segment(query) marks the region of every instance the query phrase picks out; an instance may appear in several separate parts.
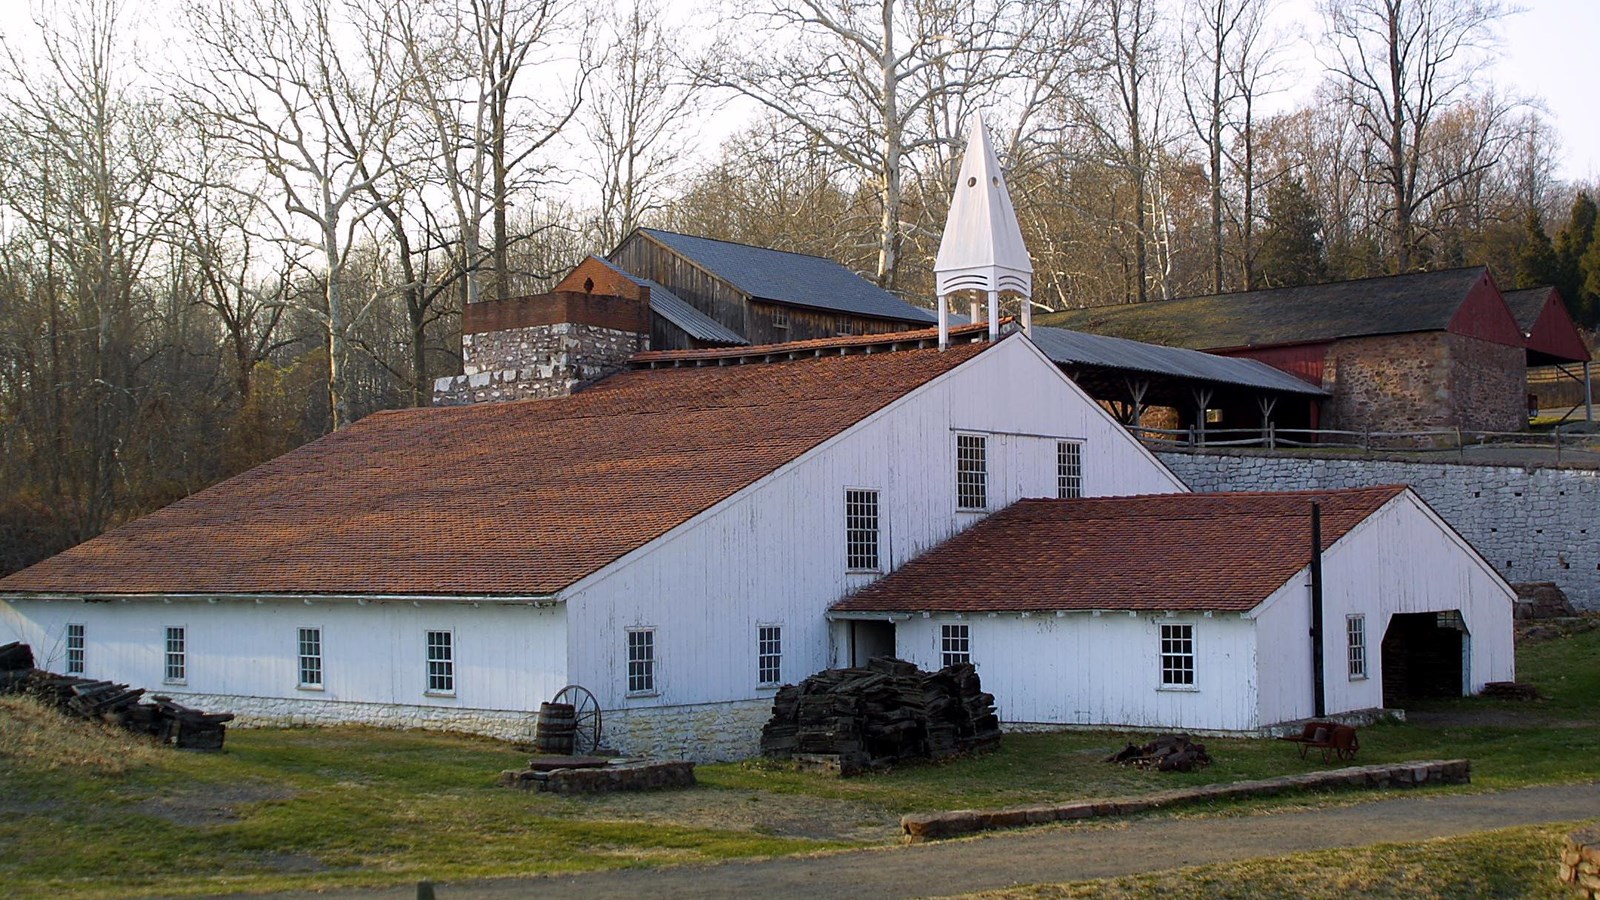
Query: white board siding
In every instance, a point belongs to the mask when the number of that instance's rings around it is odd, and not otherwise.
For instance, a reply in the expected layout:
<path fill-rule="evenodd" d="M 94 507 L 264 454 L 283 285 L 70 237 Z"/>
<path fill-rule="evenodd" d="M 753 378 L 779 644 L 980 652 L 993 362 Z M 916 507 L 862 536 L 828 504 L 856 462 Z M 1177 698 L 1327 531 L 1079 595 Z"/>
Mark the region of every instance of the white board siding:
<path fill-rule="evenodd" d="M 1254 624 L 1236 614 L 1207 617 L 1200 613 L 1175 615 L 1110 611 L 1097 616 L 1086 612 L 1032 614 L 1024 619 L 1016 614 L 916 617 L 896 623 L 896 654 L 928 670 L 941 667 L 940 626 L 959 621 L 969 625 L 972 657 L 985 691 L 994 694 L 1000 718 L 1005 722 L 1237 731 L 1255 728 Z M 1193 689 L 1162 689 L 1160 663 L 1160 624 L 1185 623 L 1194 625 L 1196 682 Z"/>
<path fill-rule="evenodd" d="M 1512 618 L 1515 594 L 1481 559 L 1409 492 L 1405 492 L 1358 525 L 1323 555 L 1324 646 L 1326 707 L 1329 713 L 1383 707 L 1381 642 L 1392 614 L 1460 610 L 1468 635 L 1470 692 L 1478 692 L 1487 681 L 1513 680 L 1515 672 Z M 1309 639 L 1310 622 L 1308 572 L 1302 571 L 1256 611 L 1262 647 L 1283 648 L 1260 658 L 1262 725 L 1311 717 L 1314 709 Z M 1350 680 L 1347 666 L 1346 617 L 1352 613 L 1366 616 L 1367 679 Z"/>
<path fill-rule="evenodd" d="M 579 583 L 567 596 L 572 679 L 593 690 L 607 709 L 719 702 L 771 695 L 757 687 L 756 628 L 760 623 L 783 626 L 783 681 L 793 682 L 833 664 L 825 612 L 835 601 L 980 520 L 983 514 L 955 511 L 955 434 L 960 431 L 988 434 L 989 508 L 993 512 L 1025 497 L 1055 497 L 1057 439 L 1082 440 L 1087 495 L 1167 493 L 1185 490 L 1178 480 L 1019 335 L 908 395 L 665 536 Z M 880 574 L 846 573 L 843 500 L 846 487 L 880 490 Z M 626 628 L 655 627 L 657 692 L 649 697 L 626 697 Z"/>
<path fill-rule="evenodd" d="M 78 621 L 86 625 L 86 676 L 126 683 L 155 692 L 507 710 L 535 710 L 566 682 L 565 611 L 561 609 L 439 603 L 379 603 L 268 601 L 263 603 L 191 600 L 90 603 L 66 601 L 18 600 L 0 604 L 0 643 L 19 639 L 35 647 L 40 667 L 63 670 L 65 624 Z M 426 631 L 453 631 L 455 691 L 453 698 L 426 694 Z M 321 628 L 324 683 L 321 691 L 298 688 L 298 628 Z M 168 625 L 186 627 L 186 677 L 184 685 L 164 685 L 164 636 Z"/>

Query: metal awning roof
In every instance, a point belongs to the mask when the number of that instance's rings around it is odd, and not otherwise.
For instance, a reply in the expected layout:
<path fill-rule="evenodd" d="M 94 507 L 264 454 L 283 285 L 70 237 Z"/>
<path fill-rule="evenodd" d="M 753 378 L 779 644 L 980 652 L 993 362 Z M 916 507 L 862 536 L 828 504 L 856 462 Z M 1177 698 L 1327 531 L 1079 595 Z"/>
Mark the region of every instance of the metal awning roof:
<path fill-rule="evenodd" d="M 1314 398 L 1327 397 L 1327 392 L 1294 376 L 1254 359 L 1223 357 L 1195 350 L 1170 347 L 1046 326 L 1034 326 L 1031 336 L 1035 344 L 1057 365 L 1119 371 L 1131 375 L 1141 375 L 1281 394 L 1295 394 Z"/>

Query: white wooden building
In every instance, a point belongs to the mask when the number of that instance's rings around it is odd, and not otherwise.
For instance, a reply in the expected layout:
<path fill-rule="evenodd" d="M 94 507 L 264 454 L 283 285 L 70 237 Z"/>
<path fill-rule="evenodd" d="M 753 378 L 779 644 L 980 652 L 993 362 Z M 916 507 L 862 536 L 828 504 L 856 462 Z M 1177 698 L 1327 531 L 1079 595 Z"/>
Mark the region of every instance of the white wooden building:
<path fill-rule="evenodd" d="M 927 667 L 973 662 L 1006 722 L 1251 732 L 1312 716 L 1401 707 L 1412 697 L 1467 694 L 1514 675 L 1511 617 L 1515 594 L 1487 563 L 1408 488 L 1394 487 L 1323 492 L 1196 494 L 1080 501 L 1036 500 L 1021 502 L 833 607 L 836 652 L 863 629 L 885 634 L 899 656 Z M 1311 507 L 1316 502 L 1323 518 L 1321 567 L 1323 705 L 1318 710 L 1312 644 Z"/>
<path fill-rule="evenodd" d="M 568 682 L 584 685 L 600 698 L 612 741 L 623 750 L 728 757 L 749 753 L 775 687 L 835 664 L 826 613 L 832 603 L 1019 498 L 1056 494 L 1066 470 L 1086 496 L 1181 491 L 1183 485 L 1020 334 L 989 344 L 839 355 L 838 350 L 781 362 L 665 368 L 624 373 L 570 398 L 384 413 L 0 581 L 0 634 L 36 645 L 46 665 L 186 695 L 195 705 L 230 709 L 264 720 L 359 721 L 525 734 L 531 712 Z"/>
<path fill-rule="evenodd" d="M 142 686 L 260 722 L 365 722 L 527 736 L 536 708 L 568 683 L 594 691 L 605 714 L 607 742 L 623 751 L 727 759 L 753 753 L 775 689 L 822 669 L 892 652 L 927 666 L 970 658 L 1010 723 L 1126 725 L 1246 731 L 1315 712 L 1304 580 L 1310 539 L 1283 546 L 1312 499 L 1301 495 L 1185 496 L 1186 487 L 1021 333 L 1001 334 L 1000 293 L 1028 295 L 1031 272 L 992 148 L 976 133 L 951 215 L 996 233 L 940 247 L 941 293 L 977 290 L 988 299 L 988 322 L 953 326 L 943 294 L 938 329 L 723 349 L 639 352 L 650 331 L 641 295 L 591 290 L 609 276 L 597 270 L 582 288 L 480 309 L 482 359 L 469 360 L 466 399 L 568 390 L 601 373 L 632 367 L 568 396 L 381 413 L 0 581 L 0 640 L 32 643 L 44 667 Z M 1469 691 L 1512 675 L 1510 588 L 1408 490 L 1319 494 L 1330 515 L 1323 565 L 1325 705 L 1330 712 L 1383 705 L 1386 688 Z"/>

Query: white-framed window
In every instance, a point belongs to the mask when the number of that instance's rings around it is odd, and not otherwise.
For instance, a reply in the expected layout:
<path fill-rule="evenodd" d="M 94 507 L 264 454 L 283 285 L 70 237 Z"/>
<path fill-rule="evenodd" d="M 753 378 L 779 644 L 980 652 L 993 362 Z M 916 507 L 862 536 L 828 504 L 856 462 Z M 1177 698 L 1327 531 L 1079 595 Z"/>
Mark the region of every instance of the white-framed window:
<path fill-rule="evenodd" d="M 781 681 L 782 630 L 780 625 L 759 625 L 758 630 L 758 684 L 762 686 L 778 685 Z"/>
<path fill-rule="evenodd" d="M 987 472 L 986 435 L 956 434 L 956 481 L 958 510 L 981 510 L 987 508 Z"/>
<path fill-rule="evenodd" d="M 787 330 L 789 327 L 789 318 L 786 310 L 782 309 L 774 309 L 772 315 L 772 328 L 779 330 Z"/>
<path fill-rule="evenodd" d="M 454 678 L 454 661 L 453 632 L 446 630 L 426 631 L 426 693 L 438 695 L 453 695 L 455 691 Z"/>
<path fill-rule="evenodd" d="M 1073 441 L 1058 441 L 1058 499 L 1080 498 L 1083 496 L 1082 467 L 1082 443 Z"/>
<path fill-rule="evenodd" d="M 1347 615 L 1348 671 L 1350 680 L 1361 680 L 1367 677 L 1365 626 L 1364 614 Z"/>
<path fill-rule="evenodd" d="M 323 689 L 323 663 L 321 629 L 317 627 L 302 627 L 297 629 L 298 687 L 302 689 L 319 690 Z"/>
<path fill-rule="evenodd" d="M 1189 623 L 1161 623 L 1160 631 L 1161 686 L 1167 688 L 1192 688 L 1195 684 L 1194 625 Z"/>
<path fill-rule="evenodd" d="M 66 627 L 66 673 L 77 675 L 85 673 L 86 628 L 84 624 L 78 623 L 69 623 Z"/>
<path fill-rule="evenodd" d="M 971 662 L 970 624 L 964 623 L 951 623 L 940 625 L 940 638 L 941 666 L 944 667 Z"/>
<path fill-rule="evenodd" d="M 186 628 L 182 626 L 166 626 L 165 631 L 165 649 L 163 682 L 173 684 L 184 684 L 186 680 Z"/>
<path fill-rule="evenodd" d="M 877 571 L 879 567 L 879 492 L 875 490 L 847 489 L 845 493 L 845 520 L 847 569 L 854 571 Z"/>
<path fill-rule="evenodd" d="M 633 695 L 651 694 L 656 692 L 654 641 L 654 628 L 634 628 L 627 631 L 627 693 Z"/>

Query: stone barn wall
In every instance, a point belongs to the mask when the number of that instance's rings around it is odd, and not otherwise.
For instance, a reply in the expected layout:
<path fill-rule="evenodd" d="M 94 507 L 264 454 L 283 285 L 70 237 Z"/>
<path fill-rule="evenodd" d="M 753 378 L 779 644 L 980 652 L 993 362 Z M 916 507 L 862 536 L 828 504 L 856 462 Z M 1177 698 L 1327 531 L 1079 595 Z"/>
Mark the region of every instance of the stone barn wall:
<path fill-rule="evenodd" d="M 1525 430 L 1527 423 L 1527 381 L 1526 350 L 1448 333 L 1445 337 L 1450 359 L 1449 392 L 1455 425 L 1465 429 L 1512 432 Z"/>
<path fill-rule="evenodd" d="M 1324 427 L 1352 431 L 1416 431 L 1457 427 L 1474 430 L 1521 431 L 1526 425 L 1526 350 L 1444 332 L 1423 332 L 1339 340 L 1329 348 L 1324 365 L 1324 386 L 1334 394 L 1325 406 Z"/>
<path fill-rule="evenodd" d="M 1584 469 L 1527 468 L 1371 459 L 1288 457 L 1238 451 L 1217 451 L 1158 453 L 1159 458 L 1195 491 L 1265 491 L 1344 488 L 1400 483 L 1409 485 L 1509 582 L 1555 581 L 1575 606 L 1600 610 L 1600 471 Z"/>

